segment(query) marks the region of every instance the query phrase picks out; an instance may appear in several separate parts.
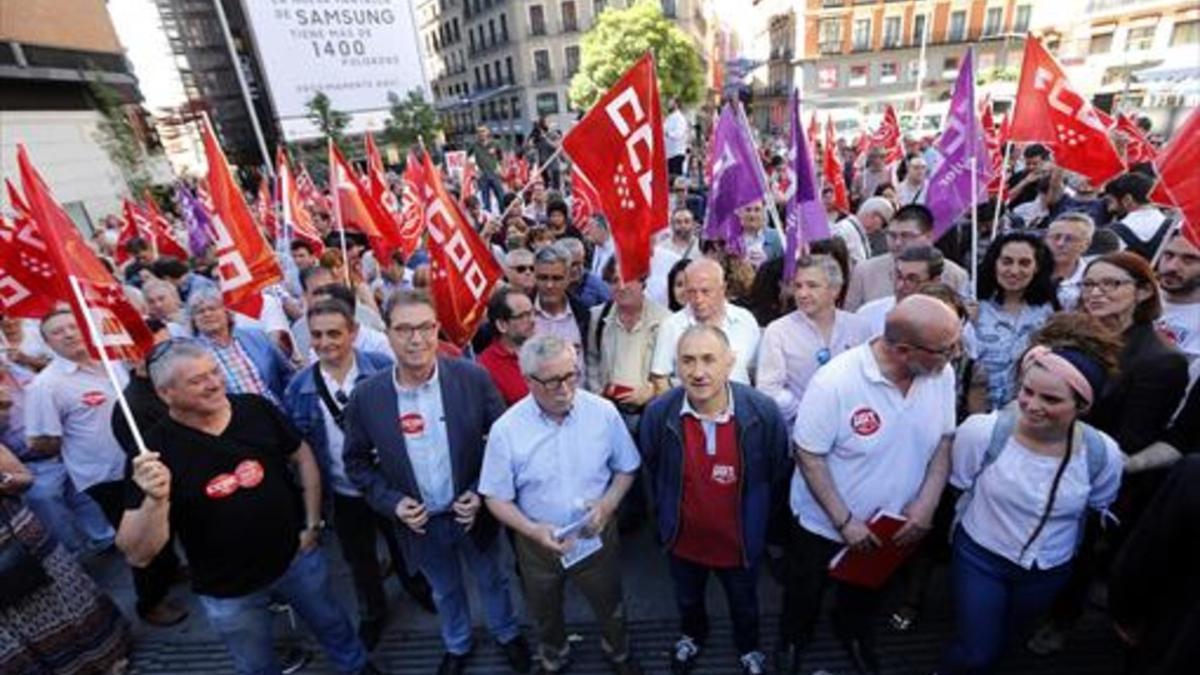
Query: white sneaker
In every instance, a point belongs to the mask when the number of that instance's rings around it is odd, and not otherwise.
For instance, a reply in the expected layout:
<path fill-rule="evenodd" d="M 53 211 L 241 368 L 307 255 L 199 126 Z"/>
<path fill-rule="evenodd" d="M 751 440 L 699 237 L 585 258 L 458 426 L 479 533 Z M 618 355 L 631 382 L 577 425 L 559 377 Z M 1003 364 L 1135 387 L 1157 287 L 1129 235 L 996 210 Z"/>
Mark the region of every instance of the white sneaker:
<path fill-rule="evenodd" d="M 761 675 L 766 673 L 766 657 L 761 651 L 752 651 L 741 656 L 740 661 L 742 672 L 746 675 Z"/>
<path fill-rule="evenodd" d="M 701 649 L 690 636 L 684 635 L 675 643 L 672 655 L 671 670 L 673 674 L 681 675 L 689 672 Z"/>

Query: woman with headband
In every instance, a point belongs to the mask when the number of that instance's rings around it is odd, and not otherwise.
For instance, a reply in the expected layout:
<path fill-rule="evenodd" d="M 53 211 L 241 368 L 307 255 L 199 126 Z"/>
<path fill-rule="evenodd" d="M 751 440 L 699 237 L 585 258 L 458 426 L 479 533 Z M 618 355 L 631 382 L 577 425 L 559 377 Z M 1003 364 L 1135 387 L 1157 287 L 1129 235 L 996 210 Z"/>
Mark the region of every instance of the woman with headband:
<path fill-rule="evenodd" d="M 939 673 L 987 673 L 992 669 L 1010 638 L 1043 612 L 1068 579 L 1088 508 L 1104 512 L 1119 492 L 1123 458 L 1115 440 L 1080 420 L 1103 389 L 1112 355 L 1094 355 L 1077 348 L 1037 346 L 1030 348 L 1021 359 L 1016 403 L 993 413 L 970 416 L 958 429 L 953 447 L 951 484 L 964 491 L 958 505 L 958 523 L 954 530 L 951 572 L 957 634 L 947 649 Z"/>

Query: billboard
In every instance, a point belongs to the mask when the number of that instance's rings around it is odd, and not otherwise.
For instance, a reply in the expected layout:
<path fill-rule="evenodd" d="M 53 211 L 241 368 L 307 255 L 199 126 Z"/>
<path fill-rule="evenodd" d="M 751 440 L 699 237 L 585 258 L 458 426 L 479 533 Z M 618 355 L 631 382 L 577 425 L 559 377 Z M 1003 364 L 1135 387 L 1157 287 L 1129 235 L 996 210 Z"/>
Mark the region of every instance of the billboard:
<path fill-rule="evenodd" d="M 404 95 L 414 87 L 427 91 L 410 0 L 242 0 L 242 6 L 250 25 L 264 77 L 285 139 L 289 141 L 320 136 L 318 129 L 307 119 L 306 104 L 320 91 L 330 97 L 333 108 L 352 115 L 347 133 L 381 129 L 388 116 L 388 92 Z"/>

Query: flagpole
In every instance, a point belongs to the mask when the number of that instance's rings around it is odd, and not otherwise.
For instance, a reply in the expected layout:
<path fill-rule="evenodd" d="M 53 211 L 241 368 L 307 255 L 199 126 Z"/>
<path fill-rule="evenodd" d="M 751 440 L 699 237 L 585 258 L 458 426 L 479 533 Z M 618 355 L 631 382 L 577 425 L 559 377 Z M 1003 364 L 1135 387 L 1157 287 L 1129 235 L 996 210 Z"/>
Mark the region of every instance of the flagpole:
<path fill-rule="evenodd" d="M 1000 183 L 997 195 L 997 200 L 993 216 L 993 224 L 991 232 L 991 239 L 994 240 L 997 235 L 997 230 L 1001 213 L 1004 203 L 1004 194 L 1007 181 L 1007 172 L 1010 161 L 1013 144 L 1010 142 L 1006 142 L 1003 154 L 1002 164 L 1000 170 Z"/>
<path fill-rule="evenodd" d="M 972 140 L 971 148 L 970 185 L 972 202 L 971 215 L 970 259 L 971 277 L 971 299 L 977 299 L 978 273 L 978 257 L 977 253 L 979 240 L 978 223 L 978 166 L 979 144 L 978 131 L 980 127 L 977 117 L 978 109 L 976 102 L 975 69 L 973 49 L 968 48 L 968 55 L 971 59 L 971 92 L 970 109 L 974 122 L 973 127 L 970 131 Z"/>
<path fill-rule="evenodd" d="M 235 73 L 241 94 L 247 109 L 247 113 L 262 157 L 262 163 L 266 168 L 267 175 L 273 175 L 273 170 L 271 164 L 271 157 L 267 150 L 267 146 L 260 121 L 252 100 L 242 67 L 234 46 L 232 35 L 224 8 L 221 0 L 217 0 L 213 3 L 231 61 L 231 65 Z"/>
<path fill-rule="evenodd" d="M 522 202 L 524 195 L 528 190 L 535 183 L 535 179 L 541 175 L 558 157 L 564 151 L 561 142 L 557 147 L 554 153 L 542 164 L 536 167 L 530 178 L 522 188 L 516 193 L 517 197 L 510 204 L 499 217 L 502 222 L 514 206 Z M 424 146 L 422 142 L 422 150 Z"/>
<path fill-rule="evenodd" d="M 347 287 L 353 291 L 354 287 L 351 281 L 350 270 L 350 263 L 346 239 L 346 233 L 340 201 L 340 189 L 341 177 L 338 163 L 334 161 L 334 145 L 332 139 L 328 139 L 329 148 L 328 153 L 331 182 L 331 195 L 333 203 L 335 222 L 338 227 L 340 244 L 343 260 L 344 273 Z M 347 178 L 353 180 L 353 176 Z"/>
<path fill-rule="evenodd" d="M 111 360 L 108 355 L 104 343 L 103 336 L 97 325 L 85 298 L 84 294 L 75 275 L 68 275 L 68 280 L 75 298 L 82 310 L 82 314 L 89 334 L 97 349 L 103 366 L 116 394 L 118 405 L 129 428 L 138 450 L 138 455 L 144 455 L 148 450 L 125 395 Z"/>

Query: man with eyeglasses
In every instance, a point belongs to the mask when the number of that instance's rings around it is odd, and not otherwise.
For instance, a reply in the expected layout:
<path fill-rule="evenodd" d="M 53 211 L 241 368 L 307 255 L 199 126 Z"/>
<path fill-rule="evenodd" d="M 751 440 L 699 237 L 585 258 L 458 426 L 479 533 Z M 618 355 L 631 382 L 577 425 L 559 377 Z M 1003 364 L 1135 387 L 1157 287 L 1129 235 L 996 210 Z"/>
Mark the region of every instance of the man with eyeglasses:
<path fill-rule="evenodd" d="M 778 671 L 788 673 L 800 672 L 803 653 L 812 640 L 832 557 L 844 547 L 868 551 L 882 544 L 866 525 L 879 510 L 902 515 L 907 521 L 892 539 L 896 545 L 914 545 L 928 532 L 949 471 L 951 442 L 955 428 L 955 376 L 948 363 L 957 354 L 961 323 L 951 308 L 937 298 L 916 294 L 901 301 L 888 316 L 883 335 L 835 357 L 814 375 L 800 404 L 792 437 L 796 465 L 791 492 L 792 522 L 788 554 L 790 563 L 783 604 Z M 876 673 L 879 669 L 871 627 L 882 595 L 879 591 L 839 583 L 833 628 L 859 672 Z"/>
<path fill-rule="evenodd" d="M 505 258 L 504 272 L 506 283 L 532 297 L 536 292 L 536 283 L 534 263 L 534 255 L 530 250 L 523 248 L 517 248 L 508 251 Z"/>
<path fill-rule="evenodd" d="M 392 369 L 392 355 L 359 350 L 354 345 L 359 328 L 350 306 L 340 300 L 324 298 L 307 309 L 306 318 L 317 361 L 295 375 L 284 393 L 284 408 L 289 418 L 312 449 L 321 473 L 324 499 L 323 512 L 330 515 L 342 552 L 352 575 L 360 615 L 359 635 L 368 650 L 373 650 L 380 640 L 387 620 L 387 598 L 377 550 L 377 535 L 382 534 L 401 584 L 414 599 L 429 611 L 435 611 L 427 583 L 420 574 L 410 574 L 399 545 L 394 522 L 373 511 L 346 474 L 344 458 L 345 432 L 345 409 L 355 385 L 368 377 Z"/>
<path fill-rule="evenodd" d="M 489 301 L 487 309 L 488 322 L 495 334 L 491 344 L 479 354 L 477 361 L 487 372 L 509 407 L 527 395 L 529 391 L 519 367 L 518 352 L 522 344 L 534 335 L 533 305 L 528 295 L 516 288 L 508 286 L 497 290 Z"/>
<path fill-rule="evenodd" d="M 642 673 L 630 651 L 622 596 L 619 546 L 614 517 L 640 466 L 640 457 L 624 422 L 612 402 L 586 391 L 577 391 L 576 355 L 570 342 L 549 334 L 534 336 L 521 347 L 520 364 L 531 394 L 507 411 L 490 429 L 478 490 L 485 497 L 489 511 L 516 534 L 516 553 L 524 586 L 526 603 L 540 638 L 538 656 L 544 673 L 558 673 L 567 667 L 570 649 L 563 617 L 564 585 L 569 579 L 585 597 L 600 625 L 601 645 L 618 674 L 631 675 Z"/>
<path fill-rule="evenodd" d="M 433 589 L 445 650 L 437 675 L 463 674 L 472 648 L 472 621 L 460 560 L 471 568 L 484 609 L 487 626 L 514 671 L 527 673 L 531 665 L 528 645 L 520 632 L 500 558 L 497 523 L 483 506 L 477 489 L 484 452 L 484 440 L 494 422 L 504 411 L 504 403 L 485 370 L 468 361 L 438 357 L 438 322 L 431 297 L 421 290 L 402 290 L 390 296 L 383 309 L 397 366 L 369 377 L 357 385 L 345 410 L 345 449 L 343 455 L 347 475 L 374 510 L 388 518 L 398 518 L 404 555 L 425 575 Z"/>
<path fill-rule="evenodd" d="M 906 249 L 896 257 L 895 268 L 893 279 L 894 291 L 892 295 L 870 301 L 859 308 L 855 313 L 868 323 L 872 336 L 883 334 L 887 314 L 902 300 L 916 292 L 923 285 L 939 278 L 944 268 L 945 260 L 940 250 L 930 246 L 920 246 Z"/>
<path fill-rule="evenodd" d="M 320 473 L 311 450 L 278 408 L 257 394 L 227 394 L 225 373 L 209 349 L 195 340 L 173 340 L 154 352 L 147 365 L 156 392 L 168 406 L 168 415 L 144 436 L 149 451 L 133 459 L 133 479 L 128 485 L 116 543 L 132 566 L 146 566 L 177 534 L 190 564 L 192 587 L 210 624 L 225 644 L 237 673 L 280 673 L 272 642 L 269 602 L 282 597 L 303 619 L 338 672 L 357 675 L 378 674 L 332 590 L 327 564 L 318 542 L 322 530 Z"/>
<path fill-rule="evenodd" d="M 868 259 L 853 268 L 843 308 L 853 312 L 869 301 L 891 295 L 894 291 L 895 258 L 905 249 L 920 246 L 932 246 L 933 215 L 928 208 L 919 204 L 910 204 L 899 209 L 885 231 L 889 253 Z M 939 280 L 965 295 L 969 288 L 968 274 L 962 267 L 950 260 L 946 260 Z"/>
<path fill-rule="evenodd" d="M 1052 254 L 1054 261 L 1054 269 L 1052 277 L 1057 285 L 1056 293 L 1061 309 L 1065 311 L 1074 310 L 1080 298 L 1080 286 L 1086 266 L 1084 254 L 1090 247 L 1095 230 L 1094 224 L 1090 216 L 1082 213 L 1069 212 L 1058 216 L 1048 227 L 1045 236 L 1046 243 Z"/>
<path fill-rule="evenodd" d="M 561 243 L 555 243 L 538 251 L 535 257 L 536 294 L 534 298 L 535 335 L 554 335 L 566 341 L 573 346 L 578 359 L 577 374 L 581 379 L 584 375 L 586 354 L 584 338 L 586 334 L 589 317 L 588 307 L 568 292 L 572 259 L 571 251 Z"/>

